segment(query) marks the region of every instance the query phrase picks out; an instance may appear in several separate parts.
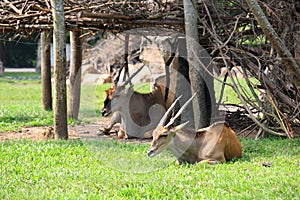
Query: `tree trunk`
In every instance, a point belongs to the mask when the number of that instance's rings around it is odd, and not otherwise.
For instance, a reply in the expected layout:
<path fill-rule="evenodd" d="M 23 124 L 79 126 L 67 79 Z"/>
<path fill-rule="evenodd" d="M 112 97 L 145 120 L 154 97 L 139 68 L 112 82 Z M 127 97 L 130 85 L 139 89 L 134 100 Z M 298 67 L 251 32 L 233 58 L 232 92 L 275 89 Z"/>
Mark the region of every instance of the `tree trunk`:
<path fill-rule="evenodd" d="M 187 60 L 187 55 L 186 42 L 185 38 L 180 37 L 179 39 L 178 37 L 179 42 L 178 47 L 179 56 L 178 57 L 178 61 L 176 85 L 176 90 L 175 92 L 177 97 L 181 95 L 183 95 L 179 102 L 181 106 L 182 105 L 191 97 L 191 90 L 189 76 L 189 64 Z M 192 128 L 195 127 L 194 120 L 193 111 L 193 107 L 191 103 L 181 115 L 181 123 L 183 123 L 187 121 L 189 121 L 189 122 L 186 127 Z M 180 110 L 177 107 L 175 113 L 177 113 L 177 110 Z"/>
<path fill-rule="evenodd" d="M 196 129 L 208 126 L 209 124 L 209 112 L 210 108 L 207 107 L 206 89 L 206 85 L 204 79 L 205 73 L 204 68 L 200 66 L 199 62 L 200 54 L 198 33 L 197 24 L 197 12 L 195 7 L 196 3 L 195 0 L 183 0 L 184 8 L 185 26 L 187 53 L 189 65 L 189 75 L 191 86 L 192 93 L 197 93 L 196 98 L 197 96 L 197 101 L 193 101 L 193 105 L 195 125 Z"/>
<path fill-rule="evenodd" d="M 66 91 L 66 55 L 65 32 L 65 28 L 64 9 L 62 0 L 51 0 L 51 4 L 53 17 L 53 35 L 54 57 L 54 131 L 55 139 L 68 139 L 67 116 Z"/>
<path fill-rule="evenodd" d="M 41 53 L 42 49 L 42 45 L 41 47 L 42 43 L 41 45 L 42 41 L 41 42 L 42 38 L 42 34 L 41 32 L 41 36 L 38 42 L 38 49 L 39 49 L 37 53 L 37 59 L 35 71 L 37 73 L 41 73 L 41 57 L 42 51 Z"/>
<path fill-rule="evenodd" d="M 257 21 L 264 33 L 270 41 L 272 45 L 276 50 L 282 59 L 282 60 L 285 65 L 287 70 L 290 75 L 292 80 L 296 87 L 299 93 L 300 91 L 300 67 L 298 66 L 296 61 L 290 52 L 286 47 L 284 43 L 281 39 L 277 34 L 269 22 L 261 8 L 256 0 L 246 0 L 247 3 L 254 15 Z"/>
<path fill-rule="evenodd" d="M 4 49 L 2 44 L 2 40 L 0 43 L 0 77 L 4 76 L 3 75 L 4 69 L 4 59 L 2 58 L 4 58 L 3 54 L 4 56 Z"/>
<path fill-rule="evenodd" d="M 4 76 L 3 75 L 4 68 L 3 67 L 3 63 L 0 58 L 0 77 Z"/>
<path fill-rule="evenodd" d="M 299 67 L 300 65 L 300 20 L 294 20 L 296 21 L 294 25 L 295 27 L 294 31 L 295 30 L 299 30 L 297 31 L 295 31 L 293 35 L 294 36 L 293 39 L 295 43 L 295 48 L 294 52 L 295 56 L 295 59 Z M 296 19 L 299 19 L 300 15 L 300 3 L 298 0 L 298 2 L 295 6 L 295 13 L 296 11 L 295 15 L 299 18 Z"/>
<path fill-rule="evenodd" d="M 40 44 L 41 64 L 41 70 L 42 90 L 42 102 L 44 110 L 52 110 L 52 94 L 51 75 L 51 68 L 50 49 L 50 44 L 51 40 L 50 31 L 43 31 L 41 34 Z"/>
<path fill-rule="evenodd" d="M 70 74 L 69 79 L 70 81 L 68 87 L 69 85 L 68 96 L 68 117 L 77 120 L 78 118 L 79 109 L 80 105 L 81 82 L 81 73 L 82 53 L 82 45 L 80 37 L 79 39 L 80 33 L 81 32 L 70 32 L 71 51 L 70 66 Z"/>

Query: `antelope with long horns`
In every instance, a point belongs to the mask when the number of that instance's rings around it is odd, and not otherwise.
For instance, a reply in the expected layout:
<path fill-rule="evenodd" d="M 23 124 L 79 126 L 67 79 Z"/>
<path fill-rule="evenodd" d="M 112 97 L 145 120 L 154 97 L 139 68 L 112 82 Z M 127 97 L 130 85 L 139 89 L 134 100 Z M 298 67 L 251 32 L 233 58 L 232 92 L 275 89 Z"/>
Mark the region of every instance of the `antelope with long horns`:
<path fill-rule="evenodd" d="M 172 82 L 170 83 L 169 87 L 166 86 L 166 76 L 160 76 L 155 79 L 154 84 L 153 84 L 151 93 L 152 93 L 159 90 L 162 95 L 163 101 L 166 102 L 162 105 L 164 109 L 168 109 L 172 103 L 174 99 L 174 93 L 176 85 L 176 83 Z M 101 109 L 101 113 L 103 117 L 109 116 L 112 112 L 111 104 L 113 96 L 114 96 L 117 86 L 116 84 L 113 84 L 109 89 L 105 91 L 106 93 L 106 99 L 105 99 L 103 108 Z M 115 124 L 120 123 L 121 123 L 121 114 L 118 112 L 114 112 L 112 117 L 108 125 L 100 129 L 99 131 L 104 134 L 109 135 L 111 130 Z M 170 75 L 170 79 L 174 80 L 175 79 L 176 79 L 177 74 L 172 72 Z M 152 137 L 151 133 L 148 133 L 146 137 Z M 143 96 L 147 97 L 149 95 L 145 94 L 141 94 L 141 96 Z M 131 113 L 135 112 L 129 108 L 129 112 Z M 133 102 L 137 101 L 132 98 L 131 101 Z M 156 123 L 153 128 L 153 130 L 156 126 Z M 168 91 L 166 93 L 167 87 Z M 160 119 L 158 119 L 157 124 L 159 120 Z M 140 119 L 137 120 L 140 121 Z M 146 105 L 146 100 L 145 103 Z"/>
<path fill-rule="evenodd" d="M 222 163 L 233 158 L 242 158 L 242 147 L 234 131 L 224 122 L 218 122 L 213 124 L 208 127 L 196 130 L 194 129 L 185 129 L 184 126 L 190 122 L 186 122 L 174 127 L 171 126 L 195 96 L 195 93 L 181 108 L 173 118 L 165 125 L 164 125 L 167 118 L 173 108 L 180 97 L 175 100 L 174 102 L 164 115 L 156 128 L 153 132 L 153 139 L 150 147 L 147 153 L 149 157 L 154 157 L 166 149 L 169 149 L 176 157 L 178 163 L 206 163 L 213 164 Z"/>
<path fill-rule="evenodd" d="M 144 94 L 139 93 L 134 91 L 133 86 L 125 87 L 130 81 L 142 68 L 142 67 L 134 73 L 122 84 L 116 87 L 111 101 L 111 110 L 114 114 L 115 119 L 121 123 L 120 129 L 118 135 L 121 139 L 123 137 L 148 138 L 152 137 L 152 130 L 154 129 L 165 112 L 166 108 L 166 104 L 164 100 L 161 88 L 154 84 L 150 93 Z"/>

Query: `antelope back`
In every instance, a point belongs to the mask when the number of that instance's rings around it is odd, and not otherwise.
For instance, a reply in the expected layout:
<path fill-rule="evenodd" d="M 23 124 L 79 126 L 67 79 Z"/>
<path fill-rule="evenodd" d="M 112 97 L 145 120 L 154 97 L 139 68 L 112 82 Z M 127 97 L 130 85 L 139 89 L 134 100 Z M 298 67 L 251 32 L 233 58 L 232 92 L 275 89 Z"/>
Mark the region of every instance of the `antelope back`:
<path fill-rule="evenodd" d="M 153 133 L 153 139 L 150 147 L 148 151 L 148 156 L 152 157 L 158 154 L 166 148 L 170 149 L 177 158 L 180 163 L 185 162 L 189 163 L 206 162 L 213 164 L 225 162 L 233 158 L 238 158 L 242 157 L 242 147 L 235 133 L 228 125 L 223 122 L 218 122 L 208 127 L 197 130 L 191 129 L 181 129 L 184 128 L 180 125 L 172 128 L 167 128 L 162 126 L 155 129 Z"/>
<path fill-rule="evenodd" d="M 202 143 L 202 147 L 200 150 L 200 157 L 204 158 L 205 159 L 216 160 L 220 162 L 224 162 L 233 158 L 241 158 L 242 156 L 242 147 L 234 131 L 229 127 L 227 123 L 221 122 L 213 124 L 211 126 L 205 129 L 205 137 Z M 203 129 L 198 130 L 198 132 L 204 131 L 203 130 Z"/>

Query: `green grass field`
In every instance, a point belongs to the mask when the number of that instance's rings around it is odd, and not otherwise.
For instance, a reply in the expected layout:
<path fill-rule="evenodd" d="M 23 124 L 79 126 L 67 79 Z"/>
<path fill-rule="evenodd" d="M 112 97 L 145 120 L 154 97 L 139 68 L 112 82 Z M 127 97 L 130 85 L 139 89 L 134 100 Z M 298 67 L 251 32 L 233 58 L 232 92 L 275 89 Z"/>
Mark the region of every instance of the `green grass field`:
<path fill-rule="evenodd" d="M 41 101 L 41 80 L 21 80 L 7 79 L 5 76 L 7 75 L 6 72 L 4 78 L 0 78 L 0 132 L 8 131 L 19 130 L 21 126 L 32 126 L 49 125 L 53 124 L 52 112 L 43 111 Z M 16 77 L 22 76 L 22 73 L 16 73 Z M 23 72 L 24 76 L 28 76 L 28 74 Z M 10 76 L 14 73 L 8 73 Z"/>
<path fill-rule="evenodd" d="M 202 165 L 178 165 L 174 163 L 175 159 L 170 153 L 166 152 L 159 156 L 151 159 L 147 157 L 146 152 L 150 145 L 126 143 L 110 140 L 87 141 L 83 140 L 55 141 L 51 140 L 34 142 L 28 140 L 0 141 L 0 199 L 289 199 L 300 199 L 300 145 L 299 138 L 291 140 L 272 137 L 260 140 L 246 139 L 240 138 L 243 148 L 243 158 L 223 164 L 212 166 L 206 164 Z M 39 80 L 20 80 L 8 79 L 0 77 L 0 132 L 20 130 L 21 126 L 36 126 L 53 124 L 52 112 L 43 111 L 41 104 L 41 88 Z M 84 87 L 82 92 L 81 117 L 87 120 L 99 117 L 99 111 L 105 90 L 110 85 L 103 85 L 98 87 Z M 230 90 L 225 94 L 231 98 L 234 94 Z M 140 91 L 148 90 L 149 86 L 143 85 Z"/>
<path fill-rule="evenodd" d="M 162 159 L 158 158 L 148 159 L 145 153 L 150 144 L 126 144 L 118 142 L 105 142 L 97 141 L 92 144 L 80 140 L 66 141 L 43 141 L 39 142 L 25 141 L 9 141 L 0 143 L 0 199 L 7 199 L 289 199 L 300 199 L 300 163 L 299 159 L 300 151 L 298 140 L 265 139 L 256 141 L 242 139 L 244 157 L 234 162 L 212 166 L 206 164 L 202 165 L 177 165 L 172 162 L 175 158 L 165 154 Z M 269 167 L 262 166 L 265 162 Z"/>

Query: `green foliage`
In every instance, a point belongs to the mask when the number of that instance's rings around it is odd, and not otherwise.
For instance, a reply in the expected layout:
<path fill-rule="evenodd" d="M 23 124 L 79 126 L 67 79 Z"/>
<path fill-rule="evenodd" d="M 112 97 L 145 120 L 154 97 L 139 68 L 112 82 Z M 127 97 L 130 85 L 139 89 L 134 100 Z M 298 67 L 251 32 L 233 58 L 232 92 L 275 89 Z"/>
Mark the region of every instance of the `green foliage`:
<path fill-rule="evenodd" d="M 133 144 L 118 142 L 110 140 L 105 141 L 101 140 L 90 142 L 82 140 L 68 141 L 43 141 L 39 142 L 23 141 L 9 141 L 0 143 L 0 199 L 7 199 L 299 199 L 300 165 L 299 157 L 300 151 L 299 141 L 295 140 L 271 139 L 260 140 L 242 140 L 243 149 L 243 158 L 223 164 L 213 166 L 209 165 L 177 165 L 173 162 L 175 158 L 170 154 L 166 154 L 159 158 L 147 158 L 146 153 L 149 144 Z M 269 167 L 264 167 L 266 162 Z"/>
<path fill-rule="evenodd" d="M 246 45 L 255 46 L 263 44 L 265 44 L 269 43 L 266 36 L 263 34 L 261 34 L 256 36 L 252 35 L 246 35 L 241 37 L 241 39 L 238 39 L 239 44 Z M 247 24 L 243 26 L 238 28 L 238 32 L 242 32 L 244 31 L 251 30 L 251 24 Z"/>
<path fill-rule="evenodd" d="M 231 104 L 235 104 L 240 105 L 242 104 L 236 92 L 230 86 L 226 85 L 225 86 L 224 93 L 222 99 L 222 103 Z M 235 81 L 237 84 L 239 89 L 244 96 L 246 96 L 255 101 L 255 99 L 250 90 L 245 79 L 235 79 Z M 215 80 L 214 84 L 215 88 L 215 93 L 217 101 L 220 99 L 220 95 L 222 87 L 222 83 L 219 83 L 221 82 Z M 251 78 L 249 79 L 252 84 L 253 85 L 258 84 L 258 82 L 255 78 Z M 232 84 L 232 82 L 228 77 L 227 82 L 227 83 Z M 258 92 L 255 88 L 256 95 L 258 95 Z"/>
<path fill-rule="evenodd" d="M 269 43 L 269 42 L 266 37 L 265 35 L 260 35 L 256 37 L 251 36 L 250 38 L 250 36 L 244 37 L 243 38 L 238 40 L 238 41 L 240 44 L 253 46 Z"/>

